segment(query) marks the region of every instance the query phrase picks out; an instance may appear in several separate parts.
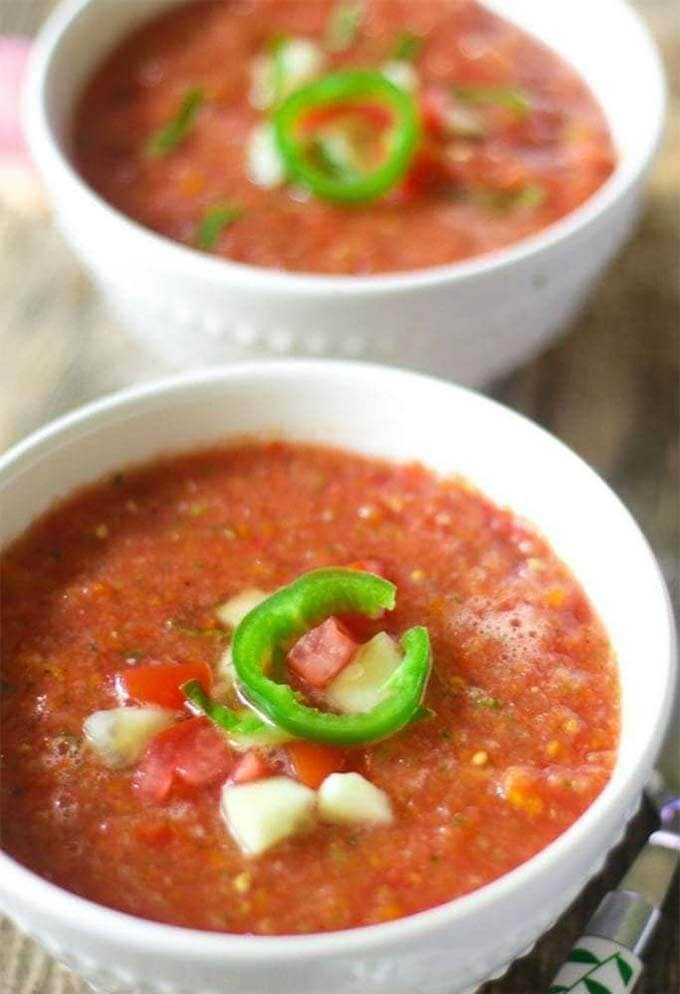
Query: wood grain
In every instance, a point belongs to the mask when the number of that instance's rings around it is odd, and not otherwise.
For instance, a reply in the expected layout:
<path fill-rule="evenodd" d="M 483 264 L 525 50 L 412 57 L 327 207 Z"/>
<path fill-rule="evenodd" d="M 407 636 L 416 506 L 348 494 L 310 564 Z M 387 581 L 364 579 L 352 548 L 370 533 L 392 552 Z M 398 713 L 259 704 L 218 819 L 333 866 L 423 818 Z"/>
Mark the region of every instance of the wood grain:
<path fill-rule="evenodd" d="M 647 210 L 636 236 L 611 268 L 571 333 L 534 362 L 489 389 L 491 394 L 549 428 L 593 465 L 621 496 L 648 535 L 678 603 L 680 532 L 679 476 L 680 472 L 680 182 L 680 7 L 675 0 L 637 0 L 663 51 L 669 75 L 670 99 L 666 138 L 652 176 Z M 0 203 L 0 450 L 54 416 L 113 389 L 163 373 L 162 364 L 142 352 L 108 314 L 95 291 L 47 218 L 29 217 Z M 485 986 L 482 994 L 541 994 L 605 891 L 614 885 L 654 825 L 654 814 L 645 807 L 633 822 L 622 845 L 612 854 L 605 869 L 533 951 L 500 980 Z M 0 922 L 0 994 L 84 994 L 85 987 L 6 922 Z M 680 991 L 679 902 L 676 888 L 648 958 L 648 968 L 637 989 L 640 994 L 676 994 Z M 0 32 L 32 33 L 39 25 L 51 0 L 0 0 Z"/>

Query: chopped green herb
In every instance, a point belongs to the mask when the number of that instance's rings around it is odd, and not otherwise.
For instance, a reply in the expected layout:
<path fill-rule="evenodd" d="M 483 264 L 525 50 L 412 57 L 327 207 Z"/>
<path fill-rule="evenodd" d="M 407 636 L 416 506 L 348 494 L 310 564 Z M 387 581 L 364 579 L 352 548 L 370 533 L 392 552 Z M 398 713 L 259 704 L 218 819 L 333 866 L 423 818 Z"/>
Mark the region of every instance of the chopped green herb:
<path fill-rule="evenodd" d="M 524 91 L 517 87 L 470 85 L 454 86 L 454 95 L 461 100 L 474 104 L 494 104 L 504 106 L 511 110 L 520 118 L 525 117 L 531 108 L 531 100 Z"/>
<path fill-rule="evenodd" d="M 351 846 L 356 846 L 358 843 L 358 837 L 355 835 L 347 835 L 346 840 L 347 844 Z"/>
<path fill-rule="evenodd" d="M 500 700 L 490 695 L 480 688 L 472 687 L 469 691 L 469 695 L 473 703 L 477 706 L 486 708 L 490 710 L 501 710 L 504 705 Z"/>
<path fill-rule="evenodd" d="M 445 729 L 441 731 L 440 735 L 443 740 L 447 741 L 451 741 L 453 737 L 451 732 L 450 731 Z"/>
<path fill-rule="evenodd" d="M 121 486 L 124 480 L 124 474 L 121 472 L 116 472 L 113 476 L 111 481 L 113 486 Z"/>
<path fill-rule="evenodd" d="M 196 234 L 196 243 L 198 247 L 206 251 L 214 248 L 222 231 L 227 227 L 244 216 L 245 212 L 242 208 L 224 203 L 207 211 L 199 223 Z"/>
<path fill-rule="evenodd" d="M 270 102 L 274 105 L 278 104 L 284 96 L 286 78 L 285 49 L 290 40 L 289 36 L 282 34 L 277 34 L 268 39 L 266 47 L 268 55 L 269 68 L 267 72 L 268 78 L 268 88 L 271 87 L 271 98 Z"/>
<path fill-rule="evenodd" d="M 288 40 L 288 36 L 282 33 L 278 33 L 269 38 L 266 44 L 267 52 L 271 55 L 275 55 Z"/>
<path fill-rule="evenodd" d="M 346 51 L 354 42 L 365 13 L 364 0 L 339 0 L 329 18 L 326 29 L 325 44 L 327 49 L 332 52 L 339 52 Z"/>
<path fill-rule="evenodd" d="M 194 88 L 187 91 L 176 116 L 158 130 L 149 138 L 146 148 L 147 154 L 153 157 L 161 157 L 175 150 L 184 140 L 191 130 L 195 122 L 199 111 L 204 102 L 204 91 L 199 88 Z"/>
<path fill-rule="evenodd" d="M 529 184 L 514 190 L 504 191 L 477 188 L 460 191 L 456 194 L 456 198 L 485 207 L 491 210 L 500 211 L 508 211 L 518 209 L 534 209 L 538 207 L 545 201 L 547 194 L 544 188 L 536 184 Z"/>
<path fill-rule="evenodd" d="M 423 706 L 418 707 L 413 716 L 410 723 L 412 724 L 433 719 L 436 715 L 436 713 L 433 709 Z"/>
<path fill-rule="evenodd" d="M 419 55 L 424 43 L 424 38 L 411 32 L 404 32 L 397 39 L 391 53 L 390 58 L 397 61 L 414 61 Z"/>
<path fill-rule="evenodd" d="M 333 862 L 339 865 L 346 863 L 349 857 L 347 853 L 338 841 L 333 840 L 329 847 L 329 856 L 332 861 Z"/>
<path fill-rule="evenodd" d="M 534 208 L 539 206 L 545 201 L 547 194 L 544 187 L 537 185 L 528 185 L 513 193 L 507 195 L 506 200 L 507 207 L 514 208 L 519 207 Z"/>
<path fill-rule="evenodd" d="M 215 627 L 208 627 L 202 628 L 189 626 L 182 623 L 173 618 L 166 619 L 165 626 L 168 630 L 179 632 L 178 633 L 194 637 L 209 637 L 214 636 L 220 638 L 227 637 L 227 633 L 223 629 Z"/>
<path fill-rule="evenodd" d="M 59 752 L 63 755 L 73 756 L 77 754 L 82 744 L 82 740 L 80 736 L 68 731 L 60 731 L 56 737 Z"/>
<path fill-rule="evenodd" d="M 307 144 L 307 157 L 314 166 L 325 175 L 334 179 L 350 178 L 356 174 L 357 170 L 353 168 L 350 161 L 351 155 L 351 147 L 343 135 L 330 135 L 326 136 L 314 136 Z"/>
<path fill-rule="evenodd" d="M 7 681 L 1 678 L 0 683 L 0 695 L 8 695 L 14 693 L 16 689 L 14 685 Z"/>
<path fill-rule="evenodd" d="M 144 657 L 145 653 L 140 650 L 133 649 L 122 653 L 123 657 L 127 660 L 131 660 L 136 662 L 140 660 Z"/>

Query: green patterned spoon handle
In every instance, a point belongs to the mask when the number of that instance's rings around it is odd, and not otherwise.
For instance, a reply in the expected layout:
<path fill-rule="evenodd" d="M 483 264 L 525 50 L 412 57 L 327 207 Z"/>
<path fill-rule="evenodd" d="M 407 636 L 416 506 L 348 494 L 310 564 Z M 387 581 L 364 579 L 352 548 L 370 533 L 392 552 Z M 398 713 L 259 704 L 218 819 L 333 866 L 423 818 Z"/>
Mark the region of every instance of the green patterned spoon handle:
<path fill-rule="evenodd" d="M 577 941 L 549 989 L 548 994 L 631 994 L 643 969 L 641 956 L 660 917 L 658 909 L 637 893 L 619 890 L 607 894 L 588 924 L 586 934 Z"/>

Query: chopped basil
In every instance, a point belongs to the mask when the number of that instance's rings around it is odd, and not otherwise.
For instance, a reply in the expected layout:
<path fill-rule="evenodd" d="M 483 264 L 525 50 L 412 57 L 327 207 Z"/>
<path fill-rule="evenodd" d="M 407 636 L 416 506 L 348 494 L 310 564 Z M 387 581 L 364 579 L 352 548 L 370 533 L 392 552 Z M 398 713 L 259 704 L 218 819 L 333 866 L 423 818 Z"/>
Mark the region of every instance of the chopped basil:
<path fill-rule="evenodd" d="M 177 115 L 158 130 L 149 138 L 146 148 L 147 154 L 153 157 L 161 157 L 175 150 L 185 139 L 193 127 L 200 109 L 204 102 L 204 91 L 198 87 L 186 91 Z"/>
<path fill-rule="evenodd" d="M 473 104 L 494 104 L 504 106 L 513 111 L 519 119 L 525 117 L 531 108 L 530 98 L 524 91 L 517 87 L 507 86 L 460 85 L 453 88 L 454 95 L 461 100 Z"/>
<path fill-rule="evenodd" d="M 363 0 L 339 0 L 329 18 L 326 29 L 325 44 L 327 49 L 332 52 L 340 52 L 345 51 L 352 45 L 355 40 L 365 13 Z"/>
<path fill-rule="evenodd" d="M 196 245 L 203 250 L 209 250 L 214 247 L 222 231 L 227 227 L 244 216 L 245 212 L 242 208 L 233 205 L 223 204 L 215 207 L 206 212 L 198 225 L 196 235 Z"/>
<path fill-rule="evenodd" d="M 14 685 L 7 681 L 1 678 L 0 683 L 0 696 L 8 695 L 14 693 L 16 689 Z"/>
<path fill-rule="evenodd" d="M 398 61 L 414 61 L 420 53 L 424 42 L 424 38 L 411 32 L 404 32 L 397 39 L 390 55 L 390 59 Z"/>

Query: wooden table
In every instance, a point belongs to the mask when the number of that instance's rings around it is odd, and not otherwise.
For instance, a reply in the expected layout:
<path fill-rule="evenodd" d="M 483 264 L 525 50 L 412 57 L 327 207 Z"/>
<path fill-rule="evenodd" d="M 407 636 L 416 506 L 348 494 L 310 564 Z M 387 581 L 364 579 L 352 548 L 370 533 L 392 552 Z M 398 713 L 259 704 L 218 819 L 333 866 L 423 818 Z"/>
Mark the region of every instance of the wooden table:
<path fill-rule="evenodd" d="M 635 238 L 613 265 L 570 335 L 535 361 L 489 389 L 491 394 L 546 426 L 580 454 L 605 477 L 637 517 L 657 553 L 672 589 L 678 595 L 680 424 L 678 402 L 680 303 L 679 193 L 680 133 L 680 11 L 675 0 L 637 0 L 664 51 L 672 89 L 667 137 L 653 174 L 647 211 Z M 141 352 L 104 310 L 98 296 L 48 220 L 34 218 L 0 205 L 0 450 L 45 421 L 109 390 L 163 373 L 160 363 Z M 603 893 L 615 884 L 655 823 L 651 811 L 645 808 L 631 824 L 625 839 L 600 875 L 528 957 L 518 962 L 503 979 L 485 986 L 483 994 L 541 994 Z M 0 925 L 0 994 L 84 994 L 84 986 L 5 922 Z M 680 914 L 676 890 L 651 949 L 648 970 L 637 990 L 642 994 L 678 994 L 680 983 L 678 944 Z M 53 0 L 0 0 L 0 32 L 35 30 Z"/>

